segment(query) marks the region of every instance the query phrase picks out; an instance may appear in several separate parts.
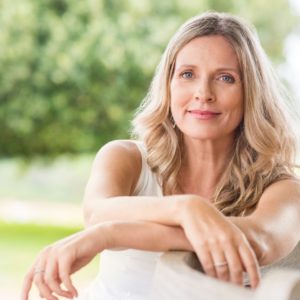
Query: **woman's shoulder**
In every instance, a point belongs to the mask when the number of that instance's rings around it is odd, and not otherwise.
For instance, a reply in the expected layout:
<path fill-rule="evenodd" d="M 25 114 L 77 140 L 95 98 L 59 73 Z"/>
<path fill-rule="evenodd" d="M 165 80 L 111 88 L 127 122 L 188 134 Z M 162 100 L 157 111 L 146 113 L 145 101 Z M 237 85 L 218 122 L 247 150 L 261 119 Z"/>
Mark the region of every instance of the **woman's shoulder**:
<path fill-rule="evenodd" d="M 271 200 L 274 196 L 283 195 L 287 195 L 291 193 L 292 191 L 297 192 L 300 196 L 300 180 L 295 176 L 296 177 L 285 178 L 278 180 L 267 186 L 262 195 L 263 196 L 268 195 Z"/>
<path fill-rule="evenodd" d="M 131 140 L 114 140 L 107 143 L 101 147 L 97 154 L 97 156 L 105 155 L 117 157 L 121 156 L 124 159 L 135 160 L 140 158 L 141 156 L 139 149 L 137 145 L 137 144 L 142 142 Z"/>
<path fill-rule="evenodd" d="M 104 164 L 112 168 L 116 168 L 124 172 L 131 172 L 131 174 L 139 174 L 141 169 L 142 161 L 141 153 L 137 145 L 138 141 L 128 140 L 113 140 L 102 146 L 98 152 L 95 158 L 94 165 L 102 165 Z"/>

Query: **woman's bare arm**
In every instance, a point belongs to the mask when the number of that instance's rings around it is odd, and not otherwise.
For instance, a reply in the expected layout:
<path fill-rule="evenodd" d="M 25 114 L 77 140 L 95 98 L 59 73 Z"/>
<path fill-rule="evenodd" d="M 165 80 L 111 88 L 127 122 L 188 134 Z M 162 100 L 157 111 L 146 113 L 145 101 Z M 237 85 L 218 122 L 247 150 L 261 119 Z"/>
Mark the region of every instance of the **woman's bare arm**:
<path fill-rule="evenodd" d="M 108 221 L 135 222 L 139 221 L 170 226 L 177 226 L 181 227 L 187 239 L 198 256 L 206 273 L 211 276 L 238 283 L 242 283 L 242 271 L 248 272 L 251 278 L 252 285 L 256 286 L 259 281 L 258 263 L 252 248 L 243 232 L 229 220 L 224 217 L 214 206 L 205 199 L 196 195 L 152 196 L 132 196 L 135 187 L 141 170 L 141 157 L 135 144 L 127 141 L 118 141 L 106 145 L 98 154 L 94 163 L 91 176 L 86 189 L 84 203 L 85 218 L 88 226 Z M 124 246 L 119 239 L 129 242 L 124 236 L 130 235 L 125 226 L 119 228 L 125 234 L 121 235 L 115 230 L 115 240 L 117 245 Z M 148 238 L 143 239 L 143 249 L 152 250 L 152 244 L 151 225 L 148 225 Z M 228 267 L 224 270 L 216 269 L 215 264 L 228 260 Z M 155 241 L 163 246 L 166 242 L 162 236 L 158 235 Z M 184 235 L 178 231 L 179 237 Z"/>
<path fill-rule="evenodd" d="M 146 221 L 155 222 L 167 225 L 180 225 L 179 217 L 190 199 L 194 198 L 194 195 L 180 195 L 160 197 L 136 196 L 131 196 L 141 169 L 141 163 L 138 150 L 132 142 L 114 142 L 103 148 L 96 158 L 90 180 L 87 186 L 85 197 L 85 215 L 87 223 L 91 225 L 99 222 L 116 220 L 129 221 Z M 294 228 L 300 228 L 300 185 L 298 180 L 285 180 L 274 183 L 266 189 L 259 201 L 257 209 L 249 217 L 228 217 L 228 219 L 242 230 L 253 247 L 261 265 L 269 264 L 288 254 L 295 246 L 300 238 L 300 232 Z M 207 200 L 201 198 L 202 202 Z"/>
<path fill-rule="evenodd" d="M 264 192 L 255 211 L 249 217 L 233 217 L 229 219 L 234 223 L 245 233 L 248 238 L 254 249 L 257 248 L 259 253 L 259 260 L 261 265 L 265 265 L 273 263 L 289 254 L 294 248 L 300 240 L 300 182 L 297 180 L 282 180 L 270 185 Z"/>
<path fill-rule="evenodd" d="M 160 197 L 158 196 L 133 196 L 134 189 L 137 183 L 141 170 L 141 159 L 139 151 L 134 143 L 129 141 L 114 141 L 104 146 L 97 155 L 94 162 L 89 180 L 86 187 L 84 198 L 84 216 L 86 225 L 88 226 L 107 221 L 151 221 L 168 225 L 179 225 L 175 218 L 178 214 L 177 211 L 179 208 L 178 204 L 189 197 L 189 195 L 181 195 Z"/>
<path fill-rule="evenodd" d="M 22 300 L 28 300 L 31 287 L 34 282 L 40 293 L 41 297 L 51 300 L 59 300 L 53 293 L 53 292 L 60 296 L 68 298 L 76 297 L 78 293 L 71 280 L 71 275 L 89 263 L 94 256 L 105 249 L 131 248 L 135 249 L 153 251 L 183 250 L 192 251 L 193 249 L 186 237 L 181 227 L 176 227 L 144 222 L 104 222 L 92 226 L 82 231 L 61 240 L 43 249 L 39 255 L 36 261 L 29 270 L 25 277 L 22 290 Z M 61 285 L 63 282 L 65 290 Z M 42 271 L 36 271 L 37 269 Z"/>

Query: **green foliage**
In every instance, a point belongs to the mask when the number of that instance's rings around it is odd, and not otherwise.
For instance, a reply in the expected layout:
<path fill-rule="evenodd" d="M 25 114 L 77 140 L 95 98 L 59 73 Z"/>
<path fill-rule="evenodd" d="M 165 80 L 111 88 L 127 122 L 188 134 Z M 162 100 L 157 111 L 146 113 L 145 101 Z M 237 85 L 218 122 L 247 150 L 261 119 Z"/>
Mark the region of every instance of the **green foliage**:
<path fill-rule="evenodd" d="M 17 299 L 19 295 L 21 284 L 26 272 L 33 263 L 38 254 L 42 249 L 44 247 L 64 237 L 72 234 L 82 229 L 80 226 L 70 227 L 30 224 L 7 223 L 0 220 L 0 232 L 1 240 L 0 255 L 2 258 L 0 262 L 0 280 L 1 286 L 0 290 L 6 286 L 6 289 L 15 290 L 17 295 L 16 297 L 12 297 L 9 299 Z M 75 283 L 88 282 L 96 275 L 99 262 L 99 257 L 97 257 L 82 271 L 75 275 Z"/>
<path fill-rule="evenodd" d="M 16 280 L 16 276 L 18 281 L 22 280 L 27 270 L 34 261 L 34 259 L 42 249 L 42 248 L 55 241 L 79 230 L 79 228 L 68 228 L 56 226 L 28 224 L 6 223 L 0 220 L 1 249 L 0 250 L 1 257 L 6 258 L 0 261 L 0 274 L 1 276 L 1 271 L 6 270 L 6 276 L 1 277 L 5 284 L 9 284 L 11 282 Z"/>
<path fill-rule="evenodd" d="M 23 247 L 36 248 L 40 248 L 59 239 L 70 235 L 82 229 L 80 226 L 72 227 L 56 226 L 36 224 L 29 224 L 7 223 L 0 220 L 0 232 L 3 243 L 11 244 L 17 247 L 23 245 Z M 31 242 L 29 244 L 28 239 L 30 238 Z"/>
<path fill-rule="evenodd" d="M 77 153 L 96 151 L 101 145 L 109 140 L 128 137 L 129 121 L 135 109 L 145 94 L 159 58 L 168 40 L 182 22 L 188 18 L 209 9 L 235 13 L 252 21 L 257 27 L 267 52 L 276 60 L 281 59 L 282 40 L 294 24 L 295 18 L 290 11 L 287 0 L 273 0 L 271 6 L 269 1 L 257 0 L 250 1 L 222 0 L 171 0 L 167 1 L 155 0 L 89 0 L 85 1 L 55 0 L 38 1 L 34 0 L 2 0 L 0 4 L 0 129 L 0 157 L 15 156 L 32 157 L 38 155 L 55 155 L 66 152 Z"/>

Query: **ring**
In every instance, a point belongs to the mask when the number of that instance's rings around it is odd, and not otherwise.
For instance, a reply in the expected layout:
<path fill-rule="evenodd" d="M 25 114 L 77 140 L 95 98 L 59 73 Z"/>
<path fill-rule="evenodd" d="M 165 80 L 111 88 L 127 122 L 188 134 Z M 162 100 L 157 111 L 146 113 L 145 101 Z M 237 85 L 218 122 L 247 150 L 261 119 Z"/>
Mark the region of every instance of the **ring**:
<path fill-rule="evenodd" d="M 224 262 L 214 264 L 215 267 L 220 267 L 224 266 L 228 264 L 225 260 Z"/>
<path fill-rule="evenodd" d="M 34 270 L 34 274 L 45 273 L 45 270 L 37 268 Z"/>

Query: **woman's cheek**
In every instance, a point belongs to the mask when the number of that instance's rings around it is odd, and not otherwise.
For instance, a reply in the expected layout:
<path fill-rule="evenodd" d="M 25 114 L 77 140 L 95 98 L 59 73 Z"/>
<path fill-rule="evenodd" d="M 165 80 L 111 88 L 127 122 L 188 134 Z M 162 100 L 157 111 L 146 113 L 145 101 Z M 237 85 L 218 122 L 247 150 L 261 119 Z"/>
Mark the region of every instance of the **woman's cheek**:
<path fill-rule="evenodd" d="M 188 88 L 188 87 L 181 84 L 176 84 L 175 86 L 174 84 L 171 94 L 174 102 L 175 102 L 180 105 L 180 104 L 184 104 L 186 102 L 191 100 L 191 94 L 192 96 L 191 88 Z"/>

